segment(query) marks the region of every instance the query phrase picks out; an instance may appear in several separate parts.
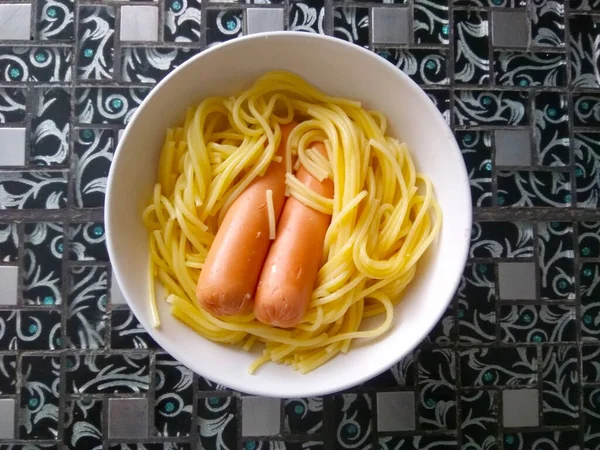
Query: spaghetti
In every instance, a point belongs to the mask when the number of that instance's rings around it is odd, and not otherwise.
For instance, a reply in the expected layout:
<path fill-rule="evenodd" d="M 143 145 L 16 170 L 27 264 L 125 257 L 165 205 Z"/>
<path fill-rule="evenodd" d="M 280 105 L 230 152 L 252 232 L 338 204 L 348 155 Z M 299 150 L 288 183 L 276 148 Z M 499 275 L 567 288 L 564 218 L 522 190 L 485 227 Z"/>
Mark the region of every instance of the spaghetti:
<path fill-rule="evenodd" d="M 415 275 L 417 262 L 438 234 L 441 226 L 441 211 L 435 198 L 430 180 L 416 170 L 406 145 L 386 135 L 387 122 L 381 113 L 365 111 L 358 102 L 325 95 L 297 76 L 282 72 L 271 72 L 258 79 L 251 88 L 236 96 L 207 98 L 194 109 L 189 109 L 182 127 L 168 130 L 161 152 L 153 198 L 143 213 L 143 220 L 150 234 L 150 279 L 158 281 L 167 289 L 171 314 L 201 335 L 215 342 L 237 345 L 248 351 L 262 344 L 262 354 L 250 368 L 251 372 L 269 361 L 288 364 L 303 373 L 313 370 L 338 354 L 348 352 L 353 340 L 374 338 L 386 332 L 392 324 L 395 304 Z M 312 208 L 333 216 L 325 238 L 321 266 L 309 309 L 302 322 L 293 329 L 281 329 L 262 324 L 253 315 L 216 317 L 196 306 L 195 287 L 209 248 L 228 208 L 252 181 L 265 172 L 271 162 L 281 160 L 275 153 L 281 139 L 281 126 L 294 120 L 299 123 L 291 132 L 285 151 L 287 193 Z M 301 164 L 318 180 L 333 179 L 335 194 L 333 200 L 320 196 L 303 185 L 292 173 Z M 381 324 L 369 330 L 360 329 L 363 319 L 381 315 Z M 160 325 L 154 289 L 151 285 L 151 309 L 156 327 Z M 324 142 L 328 158 L 312 148 L 315 141 Z"/>

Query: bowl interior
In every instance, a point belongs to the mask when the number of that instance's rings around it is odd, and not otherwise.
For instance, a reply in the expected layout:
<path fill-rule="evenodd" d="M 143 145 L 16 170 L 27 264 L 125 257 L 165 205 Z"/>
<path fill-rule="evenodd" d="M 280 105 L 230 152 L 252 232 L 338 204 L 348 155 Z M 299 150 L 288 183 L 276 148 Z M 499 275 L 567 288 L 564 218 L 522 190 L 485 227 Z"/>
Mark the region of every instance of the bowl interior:
<path fill-rule="evenodd" d="M 407 354 L 423 339 L 444 312 L 458 284 L 468 249 L 471 223 L 470 193 L 465 167 L 455 141 L 443 118 L 424 93 L 408 77 L 373 53 L 337 39 L 301 33 L 282 32 L 239 39 L 203 52 L 175 71 L 156 88 L 137 111 L 122 138 L 110 171 L 107 194 L 106 217 L 108 247 L 115 274 L 122 291 L 137 318 L 163 348 L 192 370 L 216 382 L 247 393 L 281 397 L 302 397 L 333 392 L 355 385 L 385 370 Z M 171 317 L 165 302 L 159 302 L 163 326 L 152 330 L 148 305 L 148 261 L 147 234 L 141 220 L 141 214 L 156 182 L 156 166 L 166 128 L 181 123 L 187 107 L 198 103 L 207 96 L 229 95 L 247 87 L 264 72 L 277 69 L 294 72 L 329 94 L 361 100 L 367 108 L 379 110 L 387 116 L 392 134 L 406 142 L 418 168 L 432 179 L 444 216 L 441 235 L 427 254 L 427 262 L 420 266 L 419 274 L 396 309 L 393 330 L 378 340 L 358 346 L 347 355 L 339 356 L 312 373 L 301 375 L 288 367 L 272 364 L 264 366 L 253 376 L 247 375 L 247 368 L 255 356 L 232 347 L 217 345 L 202 338 Z"/>

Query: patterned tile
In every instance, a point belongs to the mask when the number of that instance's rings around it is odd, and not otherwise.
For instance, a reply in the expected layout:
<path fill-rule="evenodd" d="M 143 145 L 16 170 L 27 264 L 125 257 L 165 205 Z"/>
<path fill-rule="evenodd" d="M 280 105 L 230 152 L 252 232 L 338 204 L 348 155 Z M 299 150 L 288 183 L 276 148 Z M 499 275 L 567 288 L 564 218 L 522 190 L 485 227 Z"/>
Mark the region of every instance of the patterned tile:
<path fill-rule="evenodd" d="M 578 431 L 548 431 L 546 432 L 524 432 L 504 435 L 504 450 L 514 450 L 524 448 L 534 448 L 539 445 L 546 444 L 558 448 L 577 448 L 579 434 Z"/>
<path fill-rule="evenodd" d="M 369 37 L 370 29 L 369 8 L 360 8 L 344 7 L 342 8 L 335 8 L 333 12 L 334 16 L 334 36 L 347 41 L 364 47 L 368 47 L 370 41 Z"/>
<path fill-rule="evenodd" d="M 83 124 L 98 124 L 102 123 L 111 124 L 126 124 L 149 92 L 149 89 L 143 88 L 87 88 L 76 90 L 76 94 L 75 113 L 77 122 Z"/>
<path fill-rule="evenodd" d="M 24 282 L 23 293 L 24 303 L 28 305 L 43 305 L 50 306 L 62 303 L 62 262 L 64 249 L 63 242 L 63 236 L 64 232 L 62 224 L 56 223 L 27 223 L 25 227 L 23 265 Z"/>
<path fill-rule="evenodd" d="M 123 47 L 122 77 L 123 81 L 130 82 L 155 84 L 168 74 L 171 71 L 196 54 L 194 49 L 167 47 Z"/>
<path fill-rule="evenodd" d="M 180 364 L 167 355 L 156 355 L 155 385 L 155 396 L 154 419 L 155 433 L 159 436 L 188 436 L 192 430 L 193 404 L 193 387 L 194 377 L 193 372 Z"/>
<path fill-rule="evenodd" d="M 596 49 L 597 45 L 596 43 L 600 35 L 600 19 L 593 16 L 588 16 L 578 15 L 570 17 L 570 43 L 571 65 L 571 84 L 575 87 L 596 87 L 600 86 L 600 77 L 598 73 L 598 55 Z"/>
<path fill-rule="evenodd" d="M 529 206 L 566 207 L 571 205 L 571 187 L 569 174 L 565 172 L 537 171 L 498 171 L 498 196 L 496 200 L 499 206 Z"/>
<path fill-rule="evenodd" d="M 113 309 L 111 312 L 111 348 L 116 349 L 134 349 L 159 348 L 154 341 L 147 333 L 130 310 L 126 309 L 121 309 L 117 310 Z"/>
<path fill-rule="evenodd" d="M 534 140 L 537 160 L 540 165 L 549 166 L 564 166 L 569 164 L 569 139 L 567 101 L 566 97 L 552 93 L 538 94 L 534 99 L 533 117 L 534 123 Z"/>
<path fill-rule="evenodd" d="M 600 222 L 590 221 L 588 222 L 579 222 L 579 233 L 578 242 L 580 254 L 583 257 L 596 258 L 600 257 Z"/>
<path fill-rule="evenodd" d="M 380 450 L 417 450 L 428 447 L 443 450 L 457 449 L 457 443 L 456 436 L 448 435 L 414 435 L 416 436 L 402 437 L 380 437 L 378 441 Z"/>
<path fill-rule="evenodd" d="M 63 165 L 68 162 L 70 130 L 69 121 L 71 109 L 70 102 L 70 94 L 66 88 L 39 88 L 34 91 L 34 106 L 32 110 L 32 116 L 30 144 L 29 164 L 37 166 L 48 166 Z"/>
<path fill-rule="evenodd" d="M 487 13 L 485 12 L 474 11 L 466 12 L 460 11 L 455 14 L 454 21 L 454 43 L 455 49 L 454 72 L 454 79 L 457 84 L 487 84 L 489 81 L 489 29 Z"/>
<path fill-rule="evenodd" d="M 525 87 L 534 86 L 566 86 L 566 71 L 567 69 L 565 55 L 561 53 L 530 53 L 501 51 L 494 54 L 494 81 L 496 85 Z"/>
<path fill-rule="evenodd" d="M 92 355 L 70 355 L 66 357 L 66 382 L 67 392 L 78 394 L 116 393 L 142 393 L 147 391 L 149 386 L 149 358 L 145 355 Z"/>
<path fill-rule="evenodd" d="M 492 138 L 491 133 L 483 131 L 456 131 L 455 136 L 459 145 L 468 171 L 471 190 L 472 202 L 474 207 L 485 207 L 492 206 Z"/>
<path fill-rule="evenodd" d="M 473 448 L 490 449 L 495 448 L 497 428 L 497 393 L 494 391 L 468 391 L 460 395 L 461 415 L 461 428 L 463 435 L 463 448 Z"/>
<path fill-rule="evenodd" d="M 528 116 L 528 93 L 504 91 L 488 92 L 460 90 L 455 95 L 455 120 L 457 125 L 480 125 L 491 126 L 514 125 L 523 125 L 527 124 Z"/>
<path fill-rule="evenodd" d="M 334 415 L 335 421 L 334 425 L 336 432 L 337 439 L 335 445 L 335 449 L 344 449 L 350 447 L 358 447 L 363 446 L 371 441 L 373 430 L 371 418 L 373 405 L 372 397 L 368 394 L 342 394 L 334 398 Z"/>
<path fill-rule="evenodd" d="M 531 347 L 494 347 L 490 348 L 475 348 L 461 351 L 460 360 L 461 385 L 466 386 L 480 387 L 489 386 L 532 386 L 538 382 L 538 366 L 536 349 Z"/>
<path fill-rule="evenodd" d="M 108 273 L 105 267 L 83 266 L 85 267 L 72 267 L 70 275 L 69 294 L 67 313 L 67 325 L 68 345 L 73 348 L 90 349 L 97 349 L 102 348 L 106 345 L 107 335 L 107 309 L 108 305 L 107 284 Z"/>
<path fill-rule="evenodd" d="M 580 290 L 581 303 L 582 331 L 582 340 L 597 340 L 600 333 L 600 303 L 599 299 L 600 291 L 600 263 L 594 262 L 582 263 L 579 270 Z"/>
<path fill-rule="evenodd" d="M 207 13 L 207 43 L 209 46 L 228 41 L 243 34 L 242 30 L 243 20 L 243 14 L 242 10 L 209 10 Z"/>
<path fill-rule="evenodd" d="M 576 336 L 575 311 L 573 306 L 553 305 L 523 305 L 517 306 L 501 306 L 499 319 L 502 341 L 508 343 L 520 343 L 565 342 L 575 341 Z"/>
<path fill-rule="evenodd" d="M 112 130 L 88 129 L 80 129 L 76 131 L 75 138 L 73 160 L 74 158 L 73 169 L 74 197 L 76 206 L 81 208 L 100 207 L 104 205 L 107 178 L 115 147 L 115 141 Z"/>
<path fill-rule="evenodd" d="M 289 10 L 289 25 L 288 29 L 291 31 L 300 31 L 318 33 L 324 34 L 324 23 L 325 11 L 324 0 L 307 0 L 305 1 L 291 0 Z"/>
<path fill-rule="evenodd" d="M 103 223 L 82 223 L 78 224 L 71 224 L 69 231 L 70 246 L 69 255 L 71 259 L 79 261 L 108 261 L 108 255 L 105 243 L 105 231 Z"/>
<path fill-rule="evenodd" d="M 23 356 L 21 363 L 21 384 L 19 420 L 19 439 L 55 439 L 58 435 L 59 409 L 60 369 L 60 361 L 58 357 L 36 356 Z"/>
<path fill-rule="evenodd" d="M 220 445 L 226 449 L 232 449 L 236 448 L 237 433 L 238 427 L 236 416 L 238 399 L 232 397 L 213 396 L 198 399 L 198 414 L 199 436 L 200 444 L 205 448 L 216 448 Z M 246 444 L 245 448 L 256 448 L 258 447 Z"/>
<path fill-rule="evenodd" d="M 69 82 L 71 79 L 71 66 L 72 54 L 70 49 L 60 48 L 56 48 L 45 45 L 33 48 L 27 47 L 8 47 L 0 46 L 0 79 L 4 82 L 22 82 L 26 81 L 37 82 Z"/>
<path fill-rule="evenodd" d="M 496 299 L 495 290 L 495 273 L 494 264 L 468 264 L 465 270 L 458 289 L 458 308 L 457 315 L 459 322 L 459 341 L 467 343 L 492 342 L 496 336 L 496 324 L 497 320 L 495 306 Z"/>
<path fill-rule="evenodd" d="M 533 0 L 529 8 L 530 17 L 531 37 L 532 44 L 539 46 L 560 47 L 564 46 L 565 42 L 564 6 L 562 1 L 553 1 L 549 2 L 542 0 Z"/>
<path fill-rule="evenodd" d="M 74 33 L 74 0 L 42 0 L 38 2 L 37 34 L 40 40 L 47 41 L 59 41 L 64 40 L 69 41 L 73 39 Z"/>
<path fill-rule="evenodd" d="M 82 6 L 78 8 L 79 17 L 78 40 L 79 44 L 78 51 L 78 58 L 77 77 L 82 80 L 96 80 L 111 79 L 113 75 L 114 53 L 115 8 L 111 7 Z"/>
<path fill-rule="evenodd" d="M 196 0 L 171 0 L 164 2 L 165 13 L 164 26 L 164 33 L 165 41 L 174 42 L 198 42 L 200 39 L 201 12 L 200 1 Z"/>
<path fill-rule="evenodd" d="M 444 85 L 449 83 L 447 69 L 446 52 L 435 50 L 409 50 L 389 48 L 377 50 L 377 54 L 390 62 L 412 78 L 415 82 L 421 85 Z"/>
<path fill-rule="evenodd" d="M 574 137 L 575 173 L 576 178 L 575 181 L 578 206 L 589 208 L 595 208 L 599 205 L 600 193 L 600 134 L 596 133 L 576 133 Z"/>
<path fill-rule="evenodd" d="M 539 248 L 540 294 L 542 299 L 555 300 L 573 300 L 575 296 L 574 261 L 574 244 L 572 223 L 566 222 L 548 222 L 538 224 Z"/>
<path fill-rule="evenodd" d="M 24 121 L 25 117 L 26 93 L 26 89 L 16 88 L 0 88 L 0 123 L 19 123 Z"/>
<path fill-rule="evenodd" d="M 413 8 L 414 16 L 413 20 L 414 38 L 415 43 L 420 44 L 448 44 L 449 40 L 448 2 L 443 0 L 414 0 Z"/>
<path fill-rule="evenodd" d="M 579 392 L 577 385 L 578 379 L 577 369 L 578 363 L 577 348 L 562 346 L 560 347 L 545 347 L 542 352 L 542 366 L 541 370 L 543 381 L 542 385 L 543 419 L 545 425 L 560 426 L 570 424 L 576 424 L 579 416 L 578 404 Z"/>
<path fill-rule="evenodd" d="M 483 258 L 531 258 L 534 254 L 534 233 L 532 224 L 527 222 L 475 222 L 472 227 L 470 257 Z M 481 266 L 479 270 L 487 271 L 486 266 Z"/>
<path fill-rule="evenodd" d="M 456 376 L 455 356 L 453 350 L 438 349 L 436 350 L 422 350 L 419 355 L 419 398 L 420 402 L 419 409 L 420 414 L 419 421 L 421 429 L 437 430 L 442 429 L 455 429 L 457 424 L 456 409 L 456 392 L 451 386 L 455 384 Z"/>
<path fill-rule="evenodd" d="M 301 398 L 284 400 L 284 425 L 283 432 L 291 434 L 313 434 L 320 433 L 323 428 L 323 400 L 320 396 L 315 398 Z"/>
<path fill-rule="evenodd" d="M 66 401 L 65 412 L 65 441 L 74 449 L 95 449 L 102 446 L 103 429 L 102 425 L 103 403 L 97 400 L 87 400 Z"/>
<path fill-rule="evenodd" d="M 74 449 L 151 450 L 233 449 L 320 450 L 336 448 L 414 450 L 569 449 L 596 450 L 600 445 L 600 347 L 600 225 L 595 211 L 600 204 L 600 81 L 598 58 L 600 0 L 288 0 L 150 0 L 144 3 L 58 0 L 0 1 L 0 209 L 4 211 L 0 235 L 0 411 L 17 422 L 0 421 L 0 450 Z M 102 218 L 108 172 L 120 134 L 152 87 L 178 66 L 204 49 L 259 30 L 276 28 L 332 35 L 376 52 L 419 84 L 454 131 L 469 175 L 474 213 L 469 259 L 450 307 L 419 348 L 379 376 L 347 392 L 325 397 L 265 401 L 272 417 L 249 432 L 248 398 L 192 373 L 161 350 L 128 308 L 109 266 Z"/>

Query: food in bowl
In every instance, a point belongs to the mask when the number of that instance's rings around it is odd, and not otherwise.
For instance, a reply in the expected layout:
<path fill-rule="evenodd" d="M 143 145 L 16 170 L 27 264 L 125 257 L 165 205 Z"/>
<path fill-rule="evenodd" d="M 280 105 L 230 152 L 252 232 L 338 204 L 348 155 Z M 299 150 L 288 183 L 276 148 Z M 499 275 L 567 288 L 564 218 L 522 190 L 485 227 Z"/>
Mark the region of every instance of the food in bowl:
<path fill-rule="evenodd" d="M 277 71 L 260 76 L 249 89 L 230 97 L 211 96 L 189 111 L 181 127 L 168 129 L 158 164 L 158 180 L 151 200 L 142 216 L 149 233 L 151 305 L 155 327 L 160 324 L 154 283 L 156 279 L 166 288 L 171 314 L 202 336 L 214 342 L 233 344 L 247 350 L 262 346 L 262 354 L 249 368 L 251 373 L 267 362 L 285 363 L 306 374 L 338 355 L 350 351 L 353 341 L 380 337 L 392 327 L 395 306 L 416 273 L 418 261 L 440 232 L 442 215 L 429 177 L 417 172 L 407 146 L 388 135 L 385 115 L 364 109 L 359 102 L 327 95 L 292 73 Z M 380 318 L 379 324 L 364 330 L 360 324 L 370 317 Z"/>

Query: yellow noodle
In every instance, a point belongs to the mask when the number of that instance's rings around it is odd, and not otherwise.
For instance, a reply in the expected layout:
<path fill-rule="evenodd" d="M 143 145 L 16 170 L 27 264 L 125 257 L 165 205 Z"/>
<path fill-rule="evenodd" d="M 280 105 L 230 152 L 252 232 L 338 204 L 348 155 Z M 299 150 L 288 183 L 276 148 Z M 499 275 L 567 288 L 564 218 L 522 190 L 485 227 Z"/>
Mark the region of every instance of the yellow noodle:
<path fill-rule="evenodd" d="M 258 79 L 250 89 L 230 97 L 212 97 L 187 110 L 183 126 L 167 129 L 157 169 L 157 184 L 142 219 L 149 232 L 151 310 L 155 325 L 160 324 L 153 282 L 158 280 L 167 290 L 171 314 L 194 331 L 214 342 L 236 345 L 249 352 L 260 346 L 263 351 L 248 370 L 252 373 L 265 363 L 273 362 L 290 365 L 303 374 L 313 370 L 339 354 L 349 352 L 355 340 L 375 338 L 387 332 L 393 323 L 394 306 L 415 274 L 418 261 L 439 233 L 442 217 L 430 180 L 417 171 L 405 144 L 387 135 L 387 119 L 380 112 L 364 110 L 359 102 L 328 96 L 295 75 L 283 72 L 271 72 Z M 264 174 L 273 161 L 286 161 L 286 192 L 310 207 L 333 216 L 325 240 L 321 266 L 308 310 L 299 326 L 285 330 L 261 324 L 253 315 L 217 317 L 195 306 L 195 285 L 219 225 L 229 207 L 255 178 Z M 291 172 L 302 166 L 319 180 L 332 179 L 334 186 L 334 199 L 328 199 L 307 188 Z M 283 156 L 274 155 L 281 140 L 281 125 L 298 122 L 291 132 Z M 363 320 L 369 317 L 383 317 L 378 326 L 364 330 Z M 313 148 L 315 141 L 325 144 L 327 158 Z"/>

